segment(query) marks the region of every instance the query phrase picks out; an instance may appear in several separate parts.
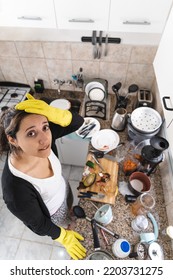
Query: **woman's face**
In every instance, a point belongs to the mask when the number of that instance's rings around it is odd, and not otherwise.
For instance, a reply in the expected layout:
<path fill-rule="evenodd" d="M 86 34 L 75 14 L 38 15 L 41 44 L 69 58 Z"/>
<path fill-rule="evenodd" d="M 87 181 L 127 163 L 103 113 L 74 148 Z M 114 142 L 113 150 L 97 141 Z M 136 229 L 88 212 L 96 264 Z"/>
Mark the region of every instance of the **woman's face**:
<path fill-rule="evenodd" d="M 19 130 L 16 134 L 16 139 L 13 139 L 9 140 L 12 144 L 21 149 L 25 155 L 38 157 L 43 158 L 49 157 L 51 148 L 52 136 L 51 132 L 49 128 L 49 124 L 46 117 L 45 117 L 41 115 L 34 114 L 30 114 L 24 118 L 21 122 L 19 129 Z"/>

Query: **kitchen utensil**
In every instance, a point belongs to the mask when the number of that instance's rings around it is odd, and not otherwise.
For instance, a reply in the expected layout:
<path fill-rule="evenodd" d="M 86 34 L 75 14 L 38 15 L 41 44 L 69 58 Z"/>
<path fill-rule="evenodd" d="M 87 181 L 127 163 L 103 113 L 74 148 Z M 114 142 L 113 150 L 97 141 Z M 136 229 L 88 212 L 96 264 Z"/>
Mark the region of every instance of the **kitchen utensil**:
<path fill-rule="evenodd" d="M 114 149 L 118 146 L 119 142 L 120 139 L 118 134 L 114 131 L 110 129 L 103 129 L 94 134 L 94 135 L 91 140 L 91 143 L 94 148 L 100 151 L 108 152 Z"/>
<path fill-rule="evenodd" d="M 97 36 L 96 38 L 97 35 L 95 29 L 92 33 L 92 38 L 93 52 L 93 58 L 96 59 L 97 57 L 98 52 L 97 51 Z"/>
<path fill-rule="evenodd" d="M 129 242 L 126 239 L 120 238 L 118 239 L 114 242 L 112 246 L 112 250 L 114 255 L 115 256 L 119 258 L 125 258 L 129 255 L 131 250 L 131 246 Z"/>
<path fill-rule="evenodd" d="M 92 157 L 97 164 L 104 173 L 105 171 L 105 170 L 97 159 L 95 155 L 93 153 Z"/>
<path fill-rule="evenodd" d="M 135 194 L 134 195 L 138 196 L 143 193 L 149 192 L 151 187 L 151 182 L 149 178 L 146 174 L 142 172 L 136 171 L 131 174 L 129 178 L 128 186 L 131 192 Z"/>
<path fill-rule="evenodd" d="M 101 58 L 102 50 L 102 35 L 103 31 L 100 31 L 99 36 L 99 44 L 97 58 L 100 59 Z"/>
<path fill-rule="evenodd" d="M 131 204 L 131 210 L 133 214 L 137 216 L 137 215 L 141 215 L 145 214 L 144 215 L 152 209 L 155 205 L 155 200 L 151 194 L 147 193 L 144 193 L 138 196 L 136 201 L 135 202 Z"/>
<path fill-rule="evenodd" d="M 134 110 L 131 115 L 130 118 L 132 126 L 138 131 L 146 134 L 151 133 L 156 131 L 161 128 L 162 123 L 162 119 L 160 115 L 155 109 L 147 107 L 139 107 Z"/>
<path fill-rule="evenodd" d="M 78 218 L 84 218 L 88 221 L 91 222 L 91 219 L 88 217 L 87 217 L 83 208 L 77 205 L 73 207 L 73 211 L 74 215 Z M 114 233 L 110 230 L 107 228 L 106 228 L 98 223 L 97 221 L 96 224 L 99 228 L 103 229 L 103 230 L 111 235 L 116 238 L 119 238 L 119 235 L 115 233 Z"/>
<path fill-rule="evenodd" d="M 114 114 L 112 121 L 111 128 L 116 131 L 123 131 L 125 129 L 127 118 L 127 110 L 123 108 L 117 108 Z"/>
<path fill-rule="evenodd" d="M 160 245 L 156 242 L 152 242 L 149 246 L 148 251 L 149 257 L 150 255 L 150 259 L 155 260 L 163 260 L 164 258 L 163 250 L 162 249 Z"/>
<path fill-rule="evenodd" d="M 129 95 L 129 94 L 133 93 L 137 93 L 138 89 L 139 89 L 138 85 L 134 84 L 133 84 L 131 85 L 130 85 L 128 89 L 128 93 L 126 94 L 124 98 L 126 99 Z"/>
<path fill-rule="evenodd" d="M 106 196 L 102 193 L 100 193 L 88 191 L 86 192 L 78 192 L 81 193 L 77 196 L 80 198 L 88 198 L 101 199 L 105 197 Z"/>
<path fill-rule="evenodd" d="M 107 252 L 103 250 L 100 250 L 100 244 L 98 236 L 97 227 L 96 221 L 93 219 L 92 218 L 91 223 L 92 229 L 94 241 L 94 246 L 95 252 L 91 253 L 88 257 L 87 259 L 90 260 L 113 260 L 114 258 Z"/>
<path fill-rule="evenodd" d="M 104 56 L 107 56 L 108 52 L 108 34 L 106 34 L 105 43 L 105 45 Z"/>
<path fill-rule="evenodd" d="M 116 94 L 117 98 L 118 101 L 120 96 L 119 94 L 119 91 L 122 86 L 122 84 L 123 83 L 119 82 L 114 85 L 112 87 L 113 92 Z"/>
<path fill-rule="evenodd" d="M 84 122 L 83 124 L 76 132 L 77 135 L 81 137 L 82 137 L 88 132 L 90 133 L 86 135 L 85 138 L 91 138 L 94 134 L 100 130 L 100 122 L 95 118 L 90 117 L 86 117 L 84 118 Z"/>
<path fill-rule="evenodd" d="M 113 218 L 112 209 L 110 205 L 108 204 L 104 204 L 106 205 L 101 206 L 96 212 L 94 216 L 94 219 L 98 222 L 104 225 L 108 225 L 110 222 L 111 224 L 111 222 Z"/>
<path fill-rule="evenodd" d="M 148 225 L 148 219 L 143 215 L 137 215 L 135 219 L 133 221 L 132 219 L 131 225 L 133 230 L 137 232 L 143 231 L 147 229 Z"/>
<path fill-rule="evenodd" d="M 133 247 L 133 253 L 132 251 L 129 255 L 129 258 L 136 258 L 138 260 L 143 260 L 147 259 L 148 254 L 148 250 L 146 245 L 144 243 L 140 242 L 136 244 Z"/>
<path fill-rule="evenodd" d="M 150 244 L 151 243 L 157 240 L 158 238 L 158 226 L 156 221 L 153 215 L 149 212 L 148 211 L 147 215 L 150 220 L 151 220 L 152 224 L 153 224 L 154 232 L 148 232 L 142 233 L 140 234 L 140 238 L 141 242 Z"/>

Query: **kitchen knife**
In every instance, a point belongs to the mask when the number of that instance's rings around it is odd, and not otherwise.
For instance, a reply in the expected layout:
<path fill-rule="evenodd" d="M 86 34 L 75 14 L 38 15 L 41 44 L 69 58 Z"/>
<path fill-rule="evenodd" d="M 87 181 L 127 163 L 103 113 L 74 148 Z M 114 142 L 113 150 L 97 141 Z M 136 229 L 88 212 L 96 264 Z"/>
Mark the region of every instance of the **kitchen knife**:
<path fill-rule="evenodd" d="M 108 34 L 106 34 L 105 45 L 104 56 L 107 56 L 108 52 Z"/>
<path fill-rule="evenodd" d="M 97 35 L 96 31 L 93 31 L 92 35 L 92 39 L 93 51 L 93 58 L 96 59 L 97 57 L 97 53 L 98 55 L 97 50 Z"/>
<path fill-rule="evenodd" d="M 86 132 L 85 130 L 85 133 L 83 137 L 83 139 L 87 137 L 94 128 L 96 125 L 97 124 L 93 124 Z"/>
<path fill-rule="evenodd" d="M 95 122 L 91 122 L 91 123 L 83 127 L 82 129 L 78 130 L 78 133 L 81 135 L 86 131 L 92 127 L 93 124 L 94 126 Z"/>
<path fill-rule="evenodd" d="M 98 54 L 97 56 L 99 60 L 101 58 L 102 50 L 102 33 L 104 32 L 100 31 L 99 36 L 99 41 Z"/>
<path fill-rule="evenodd" d="M 89 192 L 79 192 L 81 193 L 77 196 L 80 198 L 88 198 L 101 199 L 105 197 L 105 195 L 101 193 L 91 192 L 87 191 Z"/>

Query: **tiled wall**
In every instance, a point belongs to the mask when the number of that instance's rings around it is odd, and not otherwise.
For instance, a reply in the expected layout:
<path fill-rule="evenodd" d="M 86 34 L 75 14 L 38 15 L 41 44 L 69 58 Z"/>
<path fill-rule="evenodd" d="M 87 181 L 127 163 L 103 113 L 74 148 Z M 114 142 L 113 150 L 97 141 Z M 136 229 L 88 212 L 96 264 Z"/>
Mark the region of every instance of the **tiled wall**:
<path fill-rule="evenodd" d="M 99 60 L 92 57 L 93 48 L 91 43 L 73 42 L 60 42 L 22 41 L 0 41 L 0 80 L 16 81 L 30 84 L 33 88 L 35 78 L 40 78 L 44 80 L 45 88 L 58 88 L 53 84 L 53 79 L 57 78 L 66 80 L 71 79 L 71 74 L 77 74 L 80 67 L 83 67 L 84 79 L 100 77 L 108 80 L 109 88 L 110 93 L 112 85 L 120 81 L 124 88 L 124 92 L 130 84 L 135 83 L 142 87 L 151 89 L 154 79 L 154 73 L 152 63 L 158 46 L 138 46 L 118 44 L 109 44 L 108 49 L 108 55 L 103 57 Z M 68 86 L 66 85 L 64 89 Z"/>

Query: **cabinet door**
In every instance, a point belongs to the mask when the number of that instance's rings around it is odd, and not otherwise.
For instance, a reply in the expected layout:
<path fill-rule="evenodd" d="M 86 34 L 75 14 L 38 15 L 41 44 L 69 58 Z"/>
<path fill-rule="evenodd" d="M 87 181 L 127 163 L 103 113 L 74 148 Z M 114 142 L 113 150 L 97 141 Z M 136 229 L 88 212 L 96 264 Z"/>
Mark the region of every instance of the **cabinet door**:
<path fill-rule="evenodd" d="M 2 26 L 23 27 L 33 27 L 38 28 L 36 27 L 49 28 L 56 28 L 56 21 L 53 0 L 47 0 L 41 1 L 43 0 L 0 0 L 0 25 Z"/>
<path fill-rule="evenodd" d="M 173 0 L 111 0 L 111 1 L 109 29 L 110 31 L 131 32 L 154 33 L 161 33 L 163 29 Z"/>
<path fill-rule="evenodd" d="M 56 140 L 56 142 L 58 153 L 59 159 L 62 164 L 65 164 L 79 166 L 85 166 L 87 156 L 88 152 L 89 141 L 81 139 L 82 138 L 76 139 L 74 134 L 74 136 L 73 137 L 73 133 L 69 135 L 68 135 Z"/>
<path fill-rule="evenodd" d="M 171 11 L 164 30 L 158 49 L 153 64 L 159 91 L 161 99 L 163 105 L 163 109 L 165 117 L 167 127 L 168 127 L 173 118 L 173 34 L 172 30 L 173 22 L 173 8 Z M 165 105 L 164 107 L 163 101 L 165 101 Z M 168 109 L 164 108 L 167 107 Z"/>
<path fill-rule="evenodd" d="M 108 26 L 109 8 L 110 0 L 71 0 L 73 1 L 65 0 L 54 0 L 57 19 L 57 24 L 59 29 L 90 30 L 105 30 L 107 31 Z"/>

